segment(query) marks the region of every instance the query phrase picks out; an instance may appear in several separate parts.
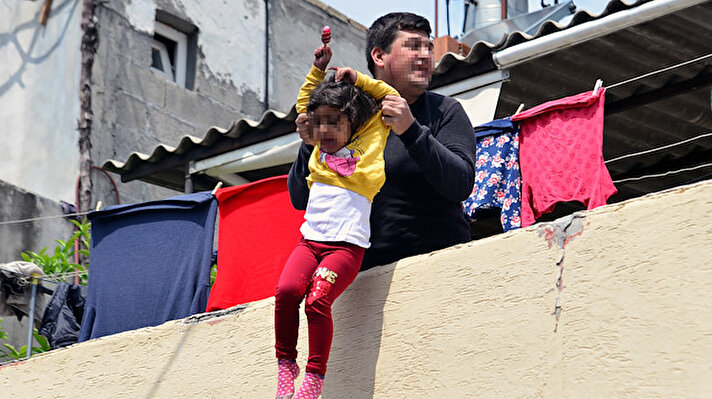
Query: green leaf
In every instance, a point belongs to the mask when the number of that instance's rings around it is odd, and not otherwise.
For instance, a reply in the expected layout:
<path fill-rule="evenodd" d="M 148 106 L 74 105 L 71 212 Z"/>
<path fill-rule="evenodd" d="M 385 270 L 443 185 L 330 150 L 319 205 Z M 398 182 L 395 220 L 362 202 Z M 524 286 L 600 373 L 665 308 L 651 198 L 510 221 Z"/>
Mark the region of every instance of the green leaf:
<path fill-rule="evenodd" d="M 24 357 L 23 353 L 26 353 L 26 346 L 20 347 L 22 348 L 18 351 L 15 347 L 10 344 L 6 343 L 2 345 L 4 346 L 10 351 L 8 355 L 14 359 L 19 360 L 23 357 Z"/>
<path fill-rule="evenodd" d="M 81 273 L 81 279 L 80 283 L 86 284 L 86 274 L 89 261 L 90 253 L 89 249 L 91 245 L 90 223 L 85 218 L 82 223 L 74 220 L 70 220 L 76 228 L 68 240 L 60 239 L 55 240 L 56 246 L 50 250 L 46 247 L 42 248 L 39 252 L 27 251 L 21 253 L 22 258 L 26 261 L 34 263 L 41 267 L 45 274 L 52 274 L 72 272 L 76 270 Z M 74 259 L 75 255 L 75 247 L 77 253 L 83 255 L 85 259 L 85 266 L 76 264 Z M 79 245 L 75 246 L 78 241 Z"/>
<path fill-rule="evenodd" d="M 48 342 L 47 338 L 42 335 L 41 336 L 36 328 L 35 328 L 33 332 L 33 335 L 35 339 L 40 345 L 40 347 L 38 348 L 33 347 L 33 351 L 40 353 L 48 351 L 52 349 Z"/>

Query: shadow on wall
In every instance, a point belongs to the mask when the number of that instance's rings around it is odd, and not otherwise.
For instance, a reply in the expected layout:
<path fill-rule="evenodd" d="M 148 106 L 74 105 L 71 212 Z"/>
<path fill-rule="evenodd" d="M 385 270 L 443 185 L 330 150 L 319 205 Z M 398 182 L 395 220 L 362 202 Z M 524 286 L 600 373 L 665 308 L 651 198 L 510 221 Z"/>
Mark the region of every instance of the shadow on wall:
<path fill-rule="evenodd" d="M 176 364 L 178 359 L 182 352 L 183 345 L 194 328 L 196 324 L 189 324 L 185 325 L 180 325 L 179 329 L 180 337 L 175 348 L 172 352 L 172 354 L 167 361 L 160 368 L 160 372 L 154 379 L 150 389 L 145 397 L 148 399 L 155 398 L 160 391 L 163 383 L 166 379 L 165 377 L 169 374 Z"/>
<path fill-rule="evenodd" d="M 331 397 L 331 387 L 339 387 L 338 391 L 342 393 L 348 392 L 349 399 L 371 399 L 375 395 L 376 367 L 380 352 L 383 331 L 384 307 L 388 297 L 396 263 L 374 268 L 360 274 L 350 287 L 338 298 L 333 307 L 334 321 L 334 337 L 324 389 L 324 397 Z M 342 308 L 339 304 L 359 304 L 358 308 Z M 358 327 L 345 330 L 339 327 L 345 325 Z"/>
<path fill-rule="evenodd" d="M 35 14 L 32 20 L 23 23 L 17 26 L 12 32 L 6 33 L 0 33 L 0 49 L 12 44 L 22 60 L 20 64 L 15 72 L 9 74 L 7 81 L 0 83 L 0 97 L 4 95 L 8 90 L 16 84 L 23 87 L 22 76 L 25 71 L 28 64 L 39 64 L 46 60 L 60 45 L 63 41 L 70 26 L 76 26 L 80 23 L 72 18 L 75 14 L 76 7 L 80 4 L 80 0 L 66 0 L 53 8 L 51 14 L 55 15 L 65 8 L 71 5 L 71 9 L 68 13 L 68 17 L 62 28 L 61 33 L 55 42 L 42 55 L 32 55 L 33 50 L 44 32 L 46 28 L 39 24 L 38 20 L 40 11 Z M 34 28 L 34 32 L 27 50 L 23 49 L 18 37 L 21 32 Z M 49 23 L 55 22 L 50 19 Z"/>

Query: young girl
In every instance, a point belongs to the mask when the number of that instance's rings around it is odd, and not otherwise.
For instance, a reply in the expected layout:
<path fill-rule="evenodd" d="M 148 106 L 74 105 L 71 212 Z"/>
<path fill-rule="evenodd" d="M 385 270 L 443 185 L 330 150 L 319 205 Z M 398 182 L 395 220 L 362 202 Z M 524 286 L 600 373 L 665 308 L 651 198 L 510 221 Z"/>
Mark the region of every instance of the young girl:
<path fill-rule="evenodd" d="M 314 51 L 314 64 L 300 90 L 297 102 L 297 111 L 301 114 L 306 112 L 312 134 L 304 141 L 315 146 L 308 165 L 310 173 L 307 179 L 310 191 L 304 222 L 300 230 L 303 237 L 285 264 L 277 286 L 275 307 L 276 353 L 278 360 L 278 399 L 288 399 L 294 396 L 294 381 L 299 373 L 296 350 L 300 303 L 306 297 L 305 311 L 308 323 L 309 353 L 304 380 L 294 399 L 318 398 L 321 393 L 333 336 L 332 303 L 354 280 L 360 268 L 365 249 L 369 246 L 370 233 L 369 218 L 372 200 L 385 181 L 383 151 L 390 129 L 383 122 L 377 101 L 388 95 L 399 95 L 392 87 L 348 68 L 330 68 L 336 70 L 335 76 L 326 80 L 326 68 L 331 58 L 331 49 L 325 44 Z"/>

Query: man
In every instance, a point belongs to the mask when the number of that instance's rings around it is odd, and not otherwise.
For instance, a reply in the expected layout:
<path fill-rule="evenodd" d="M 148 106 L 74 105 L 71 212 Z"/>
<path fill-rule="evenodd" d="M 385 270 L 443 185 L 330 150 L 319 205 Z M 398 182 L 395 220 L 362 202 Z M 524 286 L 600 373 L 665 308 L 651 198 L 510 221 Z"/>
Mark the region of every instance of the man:
<path fill-rule="evenodd" d="M 392 128 L 384 151 L 386 182 L 374 199 L 371 214 L 371 246 L 366 252 L 361 270 L 390 263 L 408 256 L 430 252 L 470 240 L 469 226 L 463 214 L 461 203 L 471 192 L 474 182 L 475 140 L 469 120 L 462 107 L 456 100 L 427 91 L 434 67 L 429 21 L 413 13 L 390 13 L 376 20 L 367 32 L 367 60 L 369 69 L 375 78 L 387 82 L 403 96 L 388 96 L 382 101 L 383 121 Z M 305 209 L 308 197 L 308 188 L 305 178 L 309 173 L 307 163 L 313 147 L 302 144 L 299 154 L 290 171 L 288 183 L 293 205 L 298 209 Z M 297 130 L 304 139 L 310 138 L 310 126 L 307 116 L 302 114 L 297 119 Z"/>

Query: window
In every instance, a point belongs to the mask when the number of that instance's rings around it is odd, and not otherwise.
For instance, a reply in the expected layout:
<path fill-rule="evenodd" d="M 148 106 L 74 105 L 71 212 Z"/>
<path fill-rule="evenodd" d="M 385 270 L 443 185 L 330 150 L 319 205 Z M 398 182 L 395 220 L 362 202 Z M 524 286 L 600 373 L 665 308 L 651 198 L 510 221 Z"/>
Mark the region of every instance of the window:
<path fill-rule="evenodd" d="M 186 82 L 188 51 L 188 36 L 184 33 L 173 28 L 161 22 L 156 21 L 154 35 L 152 43 L 152 62 L 151 67 L 158 73 L 182 87 L 186 87 Z"/>

